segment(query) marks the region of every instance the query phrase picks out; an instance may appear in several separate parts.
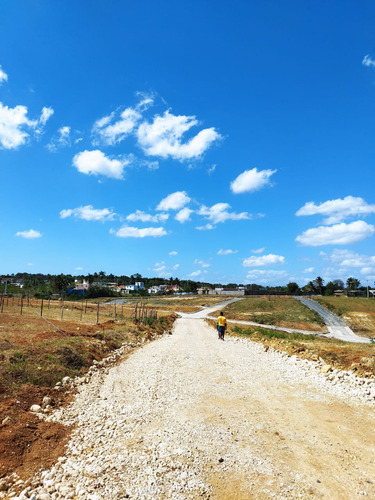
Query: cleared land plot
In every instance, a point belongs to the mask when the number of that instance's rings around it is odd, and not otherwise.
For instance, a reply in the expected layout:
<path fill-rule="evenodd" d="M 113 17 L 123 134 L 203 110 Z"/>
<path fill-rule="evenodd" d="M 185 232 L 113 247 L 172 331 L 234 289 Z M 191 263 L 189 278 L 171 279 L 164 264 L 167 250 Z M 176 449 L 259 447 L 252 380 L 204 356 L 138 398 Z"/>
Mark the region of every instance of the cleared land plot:
<path fill-rule="evenodd" d="M 316 301 L 346 321 L 350 327 L 354 332 L 367 337 L 375 337 L 375 299 L 373 298 L 368 299 L 360 297 L 313 297 Z"/>
<path fill-rule="evenodd" d="M 41 467 L 51 466 L 62 453 L 69 436 L 70 429 L 55 423 L 44 422 L 29 411 L 32 404 L 42 405 L 43 396 L 51 396 L 53 406 L 57 406 L 67 401 L 72 396 L 66 388 L 56 391 L 53 386 L 65 376 L 73 377 L 84 375 L 94 360 L 98 361 L 126 342 L 130 350 L 144 340 L 156 337 L 172 327 L 174 316 L 159 316 L 145 325 L 134 324 L 130 316 L 134 308 L 116 307 L 116 321 L 114 317 L 114 306 L 99 306 L 100 323 L 96 325 L 97 315 L 97 304 L 88 303 L 86 312 L 80 320 L 85 303 L 64 303 L 63 321 L 59 304 L 51 301 L 49 310 L 46 302 L 43 314 L 54 326 L 50 325 L 35 313 L 40 313 L 41 302 L 33 299 L 28 306 L 26 299 L 21 316 L 19 303 L 9 300 L 0 314 L 0 478 L 9 472 L 16 471 L 22 477 L 28 477 Z"/>
<path fill-rule="evenodd" d="M 323 321 L 318 314 L 311 310 L 292 298 L 284 297 L 270 296 L 268 297 L 256 297 L 246 298 L 231 304 L 224 309 L 224 313 L 228 319 L 235 320 L 248 321 L 281 327 L 320 332 L 327 331 Z"/>

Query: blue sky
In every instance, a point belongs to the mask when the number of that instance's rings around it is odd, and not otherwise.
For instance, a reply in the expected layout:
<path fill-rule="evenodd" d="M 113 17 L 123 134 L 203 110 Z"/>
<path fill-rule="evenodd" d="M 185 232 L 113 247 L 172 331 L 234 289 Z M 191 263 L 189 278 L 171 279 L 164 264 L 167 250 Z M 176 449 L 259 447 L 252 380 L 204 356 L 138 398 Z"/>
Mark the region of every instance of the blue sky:
<path fill-rule="evenodd" d="M 375 201 L 374 197 L 375 69 L 374 3 L 370 1 L 216 1 L 91 1 L 3 0 L 0 9 L 0 273 L 28 272 L 85 274 L 103 270 L 107 273 L 167 277 L 226 283 L 230 282 L 275 285 L 296 281 L 301 285 L 319 275 L 327 281 L 355 276 L 365 285 L 375 282 Z"/>

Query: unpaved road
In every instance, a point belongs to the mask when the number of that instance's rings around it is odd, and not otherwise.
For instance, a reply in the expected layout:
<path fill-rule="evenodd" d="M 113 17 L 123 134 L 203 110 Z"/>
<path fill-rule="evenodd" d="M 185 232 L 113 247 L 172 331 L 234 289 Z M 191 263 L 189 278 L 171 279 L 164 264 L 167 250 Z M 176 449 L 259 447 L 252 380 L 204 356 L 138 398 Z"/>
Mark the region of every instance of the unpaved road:
<path fill-rule="evenodd" d="M 56 467 L 45 473 L 40 485 L 34 490 L 35 498 L 46 499 L 75 498 L 89 500 L 110 499 L 218 499 L 227 500 L 316 498 L 333 499 L 375 498 L 375 440 L 373 407 L 332 386 L 311 363 L 296 360 L 271 350 L 265 352 L 263 346 L 244 339 L 227 338 L 224 342 L 218 340 L 216 332 L 201 319 L 180 318 L 176 321 L 174 333 L 144 346 L 119 365 L 92 377 L 90 383 L 82 386 L 75 400 L 68 408 L 58 411 L 54 418 L 77 426 L 67 454 Z"/>
<path fill-rule="evenodd" d="M 345 321 L 341 318 L 329 311 L 319 303 L 311 299 L 304 297 L 295 297 L 296 300 L 298 300 L 307 307 L 316 312 L 322 317 L 329 331 L 329 335 L 327 336 L 350 342 L 366 343 L 370 343 L 370 339 L 365 337 L 361 337 L 357 335 L 353 332 Z"/>

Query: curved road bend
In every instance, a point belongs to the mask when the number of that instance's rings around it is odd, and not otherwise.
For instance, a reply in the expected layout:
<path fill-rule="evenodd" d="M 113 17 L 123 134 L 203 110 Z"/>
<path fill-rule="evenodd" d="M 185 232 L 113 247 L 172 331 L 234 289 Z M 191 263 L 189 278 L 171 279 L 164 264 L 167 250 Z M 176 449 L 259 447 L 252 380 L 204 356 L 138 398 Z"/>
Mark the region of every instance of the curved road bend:
<path fill-rule="evenodd" d="M 361 337 L 357 335 L 353 332 L 345 321 L 334 314 L 315 301 L 311 299 L 303 297 L 293 297 L 298 300 L 307 307 L 316 312 L 321 316 L 325 323 L 329 331 L 329 337 L 337 338 L 337 339 L 350 342 L 366 343 L 370 343 L 370 338 Z"/>

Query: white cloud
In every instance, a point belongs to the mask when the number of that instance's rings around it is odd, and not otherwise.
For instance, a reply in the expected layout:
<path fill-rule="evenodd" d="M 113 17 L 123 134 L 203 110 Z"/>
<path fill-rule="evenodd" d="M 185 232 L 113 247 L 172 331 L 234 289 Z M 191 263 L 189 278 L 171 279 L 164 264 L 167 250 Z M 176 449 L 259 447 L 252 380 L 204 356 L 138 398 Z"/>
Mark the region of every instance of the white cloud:
<path fill-rule="evenodd" d="M 88 221 L 99 221 L 103 222 L 113 220 L 116 215 L 112 209 L 105 208 L 103 209 L 95 209 L 91 204 L 86 206 L 82 206 L 72 209 L 64 209 L 60 211 L 60 218 L 64 219 L 70 217 L 72 217 Z"/>
<path fill-rule="evenodd" d="M 215 164 L 211 166 L 207 171 L 208 174 L 210 175 L 214 173 L 216 169 L 217 165 Z"/>
<path fill-rule="evenodd" d="M 170 256 L 174 256 L 178 255 L 178 252 L 176 251 L 170 251 L 169 254 Z"/>
<path fill-rule="evenodd" d="M 154 215 L 148 214 L 142 211 L 138 210 L 135 211 L 137 212 L 127 215 L 126 219 L 133 222 L 135 221 L 150 222 L 164 222 L 169 219 L 169 215 L 165 213 L 162 213 Z"/>
<path fill-rule="evenodd" d="M 255 282 L 261 284 L 280 284 L 280 279 L 286 281 L 288 274 L 286 271 L 266 270 L 252 270 L 248 272 L 246 279 L 251 282 Z"/>
<path fill-rule="evenodd" d="M 210 267 L 211 264 L 208 263 L 200 259 L 195 259 L 194 262 L 194 264 L 200 265 L 202 268 L 206 268 Z"/>
<path fill-rule="evenodd" d="M 178 191 L 169 195 L 162 200 L 155 209 L 159 211 L 164 210 L 178 210 L 182 208 L 190 202 L 191 200 L 185 191 Z"/>
<path fill-rule="evenodd" d="M 246 267 L 252 267 L 265 266 L 279 264 L 284 264 L 285 262 L 285 258 L 286 257 L 273 254 L 267 254 L 269 255 L 258 256 L 260 257 L 252 256 L 247 258 L 243 260 L 243 266 Z"/>
<path fill-rule="evenodd" d="M 130 237 L 133 238 L 156 237 L 161 237 L 167 235 L 167 233 L 163 227 L 159 227 L 155 228 L 154 227 L 144 228 L 140 228 L 125 226 L 116 231 L 114 230 L 109 231 L 119 237 L 126 238 Z"/>
<path fill-rule="evenodd" d="M 109 159 L 104 153 L 99 150 L 86 151 L 86 150 L 75 155 L 73 159 L 73 164 L 79 172 L 89 175 L 101 175 L 115 179 L 123 179 L 123 175 L 124 167 L 131 162 L 127 159 Z"/>
<path fill-rule="evenodd" d="M 370 57 L 370 55 L 366 55 L 362 61 L 362 65 L 369 67 L 375 67 L 375 60 Z"/>
<path fill-rule="evenodd" d="M 107 145 L 115 145 L 123 140 L 131 134 L 142 117 L 138 110 L 129 107 L 118 113 L 117 111 L 96 121 L 91 132 L 94 136 L 93 144 L 98 144 L 103 143 Z"/>
<path fill-rule="evenodd" d="M 328 216 L 322 223 L 328 225 L 340 222 L 349 217 L 355 217 L 364 216 L 375 213 L 375 204 L 369 205 L 360 197 L 347 196 L 346 198 L 340 199 L 330 200 L 317 205 L 313 202 L 308 202 L 296 212 L 297 216 L 315 215 L 318 214 Z"/>
<path fill-rule="evenodd" d="M 198 271 L 195 271 L 189 274 L 188 276 L 191 277 L 197 277 L 201 275 L 202 273 L 202 271 L 200 270 L 196 270 Z"/>
<path fill-rule="evenodd" d="M 212 230 L 216 227 L 209 223 L 205 224 L 207 225 L 201 226 L 197 226 L 196 229 L 202 231 L 208 230 Z"/>
<path fill-rule="evenodd" d="M 68 126 L 64 126 L 59 129 L 58 130 L 56 136 L 52 138 L 51 142 L 45 147 L 51 152 L 55 152 L 58 149 L 64 147 L 69 147 L 71 144 L 71 140 L 70 136 L 71 128 Z"/>
<path fill-rule="evenodd" d="M 334 264 L 335 268 L 339 267 L 347 269 L 350 268 L 360 268 L 360 272 L 365 275 L 370 273 L 375 272 L 375 255 L 370 256 L 368 255 L 359 254 L 349 250 L 344 250 L 334 249 L 329 258 L 333 265 Z"/>
<path fill-rule="evenodd" d="M 338 245 L 342 245 L 355 243 L 373 235 L 375 231 L 375 227 L 362 221 L 356 221 L 349 224 L 342 223 L 331 226 L 320 226 L 316 228 L 309 229 L 295 238 L 297 242 L 304 246 Z"/>
<path fill-rule="evenodd" d="M 256 254 L 260 254 L 264 252 L 265 248 L 263 247 L 261 248 L 251 250 L 252 253 Z"/>
<path fill-rule="evenodd" d="M 194 211 L 187 207 L 186 207 L 182 209 L 176 214 L 175 218 L 178 222 L 183 223 L 191 220 L 190 217 L 190 216 L 193 212 Z"/>
<path fill-rule="evenodd" d="M 305 269 L 301 272 L 309 274 L 310 273 L 314 272 L 314 267 L 310 267 Z"/>
<path fill-rule="evenodd" d="M 3 105 L 0 101 L 0 145 L 5 149 L 14 149 L 26 143 L 30 136 L 30 132 L 32 132 L 36 135 L 40 135 L 47 120 L 53 113 L 53 109 L 44 107 L 39 118 L 35 120 L 32 120 L 27 117 L 28 109 L 26 106 L 18 105 L 13 108 Z"/>
<path fill-rule="evenodd" d="M 247 170 L 242 173 L 233 181 L 232 181 L 230 186 L 233 193 L 237 194 L 246 192 L 250 192 L 258 190 L 271 183 L 269 180 L 272 175 L 278 171 L 268 169 L 266 170 L 258 171 L 256 167 L 250 170 Z"/>
<path fill-rule="evenodd" d="M 217 253 L 217 255 L 228 255 L 235 254 L 239 251 L 235 250 L 227 249 L 228 250 L 220 249 Z"/>
<path fill-rule="evenodd" d="M 43 235 L 40 232 L 33 229 L 29 229 L 31 230 L 21 231 L 16 233 L 16 236 L 21 237 L 27 239 L 34 239 L 39 238 Z"/>
<path fill-rule="evenodd" d="M 224 222 L 228 220 L 248 220 L 252 218 L 252 215 L 246 212 L 238 213 L 233 212 L 229 212 L 230 206 L 228 203 L 217 203 L 211 207 L 207 207 L 202 205 L 198 212 L 198 214 L 203 216 L 208 219 L 211 223 L 215 224 Z"/>
<path fill-rule="evenodd" d="M 2 69 L 1 64 L 0 67 L 0 85 L 4 82 L 8 81 L 8 76 Z"/>
<path fill-rule="evenodd" d="M 178 270 L 180 266 L 179 264 L 175 264 L 172 268 L 174 270 Z"/>
<path fill-rule="evenodd" d="M 213 128 L 204 129 L 184 143 L 182 141 L 184 134 L 193 127 L 199 124 L 195 116 L 174 115 L 167 111 L 162 116 L 158 115 L 155 116 L 152 123 L 145 122 L 141 123 L 137 131 L 138 142 L 146 155 L 157 156 L 164 158 L 170 157 L 179 160 L 185 160 L 200 157 L 211 145 L 214 142 L 221 138 L 220 134 Z"/>

